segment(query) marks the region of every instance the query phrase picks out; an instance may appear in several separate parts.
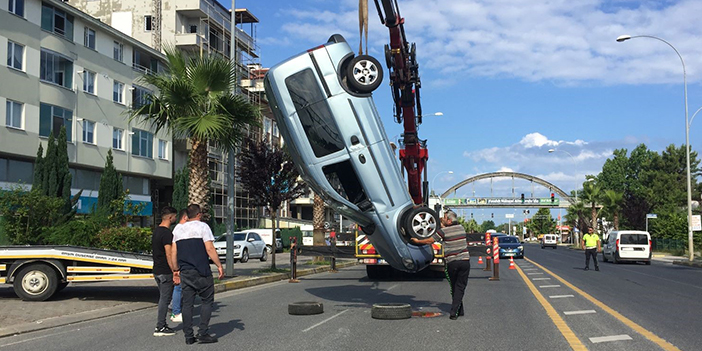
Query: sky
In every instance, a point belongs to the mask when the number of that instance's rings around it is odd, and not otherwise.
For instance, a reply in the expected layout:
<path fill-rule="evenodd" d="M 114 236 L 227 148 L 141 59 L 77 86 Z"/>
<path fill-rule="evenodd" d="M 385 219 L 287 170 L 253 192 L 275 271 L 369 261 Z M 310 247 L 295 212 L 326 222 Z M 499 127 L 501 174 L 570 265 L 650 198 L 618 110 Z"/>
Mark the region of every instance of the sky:
<path fill-rule="evenodd" d="M 416 43 L 422 88 L 421 95 L 424 116 L 441 111 L 443 116 L 425 117 L 418 136 L 428 140 L 429 159 L 428 171 L 431 188 L 440 193 L 464 179 L 480 174 L 498 171 L 511 171 L 529 174 L 553 183 L 568 193 L 583 182 L 587 174 L 597 174 L 615 149 L 631 149 L 642 143 L 658 153 L 671 143 L 680 146 L 685 144 L 685 107 L 682 63 L 674 50 L 663 42 L 648 38 L 636 38 L 620 43 L 615 40 L 620 35 L 651 35 L 665 39 L 677 49 L 685 63 L 690 118 L 702 105 L 702 1 L 642 0 L 549 0 L 397 0 L 405 25 L 407 40 Z M 262 66 L 269 67 L 308 49 L 324 43 L 332 34 L 341 33 L 356 51 L 359 45 L 358 0 L 236 0 L 235 7 L 249 9 L 260 21 L 254 29 Z M 383 46 L 389 42 L 388 30 L 380 22 L 373 0 L 369 0 L 368 52 L 384 63 Z M 387 78 L 373 95 L 389 137 L 398 137 L 403 128 L 393 120 L 391 94 Z M 490 190 L 490 180 L 475 184 L 475 196 L 512 197 L 512 179 L 496 177 Z M 496 223 L 506 222 L 503 213 L 522 213 L 521 209 L 497 210 L 469 210 L 479 222 L 494 215 Z M 690 126 L 690 142 L 694 151 L 702 152 L 702 120 Z M 532 183 L 516 178 L 513 193 L 532 196 Z M 549 189 L 534 185 L 533 197 L 550 197 Z M 456 191 L 458 197 L 473 197 L 473 186 L 466 186 Z M 222 5 L 231 6 L 231 1 L 221 0 Z"/>

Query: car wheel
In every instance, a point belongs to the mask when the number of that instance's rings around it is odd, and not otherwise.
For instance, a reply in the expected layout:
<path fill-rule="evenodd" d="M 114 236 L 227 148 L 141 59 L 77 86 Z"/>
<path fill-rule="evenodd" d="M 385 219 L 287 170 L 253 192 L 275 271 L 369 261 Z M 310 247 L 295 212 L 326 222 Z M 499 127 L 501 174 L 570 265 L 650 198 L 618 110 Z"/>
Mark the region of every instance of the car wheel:
<path fill-rule="evenodd" d="M 422 239 L 426 239 L 435 234 L 439 226 L 438 220 L 438 216 L 435 211 L 427 207 L 422 206 L 411 209 L 405 216 L 404 227 L 405 231 L 409 236 L 411 238 Z"/>
<path fill-rule="evenodd" d="M 411 305 L 406 303 L 380 303 L 372 305 L 371 315 L 373 319 L 393 320 L 402 319 L 407 319 L 411 318 L 412 314 Z"/>
<path fill-rule="evenodd" d="M 33 264 L 21 269 L 14 279 L 14 291 L 23 301 L 44 301 L 51 297 L 57 290 L 58 281 L 56 271 L 47 265 L 41 264 Z"/>
<path fill-rule="evenodd" d="M 651 265 L 652 261 L 651 263 L 651 260 L 648 260 L 646 261 L 645 262 L 646 265 Z"/>
<path fill-rule="evenodd" d="M 249 256 L 248 250 L 246 249 L 244 249 L 242 253 L 242 256 L 240 260 L 243 264 L 244 263 L 248 262 Z"/>
<path fill-rule="evenodd" d="M 377 59 L 367 55 L 360 55 L 353 58 L 347 67 L 346 72 L 348 83 L 352 89 L 360 93 L 370 93 L 379 87 L 383 78 L 383 71 Z"/>
<path fill-rule="evenodd" d="M 602 254 L 602 258 L 603 262 L 609 262 L 609 261 L 604 253 L 604 251 Z"/>
<path fill-rule="evenodd" d="M 319 314 L 323 313 L 323 304 L 320 302 L 297 302 L 288 304 L 288 313 L 291 315 L 312 315 Z"/>
<path fill-rule="evenodd" d="M 264 262 L 267 261 L 268 256 L 268 252 L 267 249 L 264 249 L 262 253 L 262 255 L 260 259 L 260 261 Z"/>
<path fill-rule="evenodd" d="M 553 246 L 553 249 L 557 249 L 557 246 Z"/>
<path fill-rule="evenodd" d="M 613 256 L 613 262 L 614 264 L 618 264 L 619 262 L 619 257 L 618 253 L 615 253 Z"/>
<path fill-rule="evenodd" d="M 266 245 L 265 251 L 269 254 L 272 253 L 272 249 L 271 245 Z"/>

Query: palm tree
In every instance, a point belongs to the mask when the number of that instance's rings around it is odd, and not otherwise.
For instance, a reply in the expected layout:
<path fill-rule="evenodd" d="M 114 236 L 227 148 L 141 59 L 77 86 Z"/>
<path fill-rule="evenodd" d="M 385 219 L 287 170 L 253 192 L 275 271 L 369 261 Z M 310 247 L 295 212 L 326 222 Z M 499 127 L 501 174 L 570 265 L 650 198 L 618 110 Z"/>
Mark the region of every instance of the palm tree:
<path fill-rule="evenodd" d="M 614 225 L 614 229 L 617 230 L 619 229 L 619 212 L 622 208 L 623 204 L 623 193 L 612 190 L 605 190 L 604 195 L 602 198 L 604 208 L 608 211 L 612 213 L 613 217 Z"/>
<path fill-rule="evenodd" d="M 590 225 L 596 232 L 597 216 L 597 210 L 596 206 L 598 201 L 600 201 L 602 194 L 601 187 L 598 185 L 591 181 L 586 181 L 583 185 L 582 197 L 581 198 L 583 202 L 591 204 L 591 221 Z"/>
<path fill-rule="evenodd" d="M 315 193 L 314 195 L 313 208 L 313 245 L 318 246 L 324 246 L 324 236 L 325 208 L 325 204 L 323 199 L 319 195 Z"/>
<path fill-rule="evenodd" d="M 243 138 L 247 126 L 259 124 L 260 111 L 257 107 L 249 103 L 245 97 L 233 94 L 231 89 L 235 83 L 235 65 L 220 55 L 209 55 L 197 57 L 190 57 L 172 47 L 165 48 L 167 63 L 166 72 L 146 75 L 140 78 L 141 81 L 156 88 L 158 92 L 147 96 L 143 101 L 135 101 L 129 112 L 130 121 L 137 120 L 149 125 L 156 134 L 164 128 L 176 139 L 187 139 L 193 147 L 189 152 L 190 178 L 188 202 L 202 205 L 205 216 L 209 213 L 210 181 L 208 163 L 208 145 L 224 151 L 233 151 Z"/>
<path fill-rule="evenodd" d="M 585 223 L 585 219 L 586 219 L 583 215 L 585 209 L 583 201 L 579 201 L 570 206 L 567 211 L 566 218 L 567 221 L 571 221 L 573 224 L 573 230 L 571 231 L 572 239 L 572 244 L 579 246 L 580 242 L 579 237 L 575 232 L 575 228 L 580 228 L 580 230 L 583 230 L 587 224 Z"/>

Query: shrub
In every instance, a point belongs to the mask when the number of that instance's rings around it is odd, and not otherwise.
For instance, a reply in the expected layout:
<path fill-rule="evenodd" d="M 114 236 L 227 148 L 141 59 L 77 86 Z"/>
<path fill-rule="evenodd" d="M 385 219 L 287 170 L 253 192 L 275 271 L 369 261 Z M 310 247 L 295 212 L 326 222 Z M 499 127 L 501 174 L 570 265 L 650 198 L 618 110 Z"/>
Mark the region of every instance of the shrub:
<path fill-rule="evenodd" d="M 48 232 L 48 243 L 55 245 L 67 245 L 93 247 L 97 244 L 97 236 L 100 229 L 102 228 L 99 224 L 99 222 L 89 219 L 75 219 L 70 221 L 49 229 Z"/>
<path fill-rule="evenodd" d="M 99 248 L 122 251 L 143 253 L 151 251 L 151 240 L 152 232 L 151 228 L 125 227 L 103 229 L 97 236 L 97 245 Z"/>
<path fill-rule="evenodd" d="M 296 228 L 282 229 L 281 230 L 281 238 L 283 245 L 283 247 L 288 248 L 290 247 L 291 237 L 297 237 L 297 242 L 298 246 L 302 245 L 302 233 L 299 227 L 294 227 Z"/>

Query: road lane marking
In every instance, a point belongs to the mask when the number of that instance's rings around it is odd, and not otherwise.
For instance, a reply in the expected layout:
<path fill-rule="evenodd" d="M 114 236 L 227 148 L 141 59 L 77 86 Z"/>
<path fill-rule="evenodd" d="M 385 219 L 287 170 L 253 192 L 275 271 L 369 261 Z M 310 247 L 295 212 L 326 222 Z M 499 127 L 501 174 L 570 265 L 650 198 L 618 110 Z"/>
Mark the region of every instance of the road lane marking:
<path fill-rule="evenodd" d="M 543 286 L 539 286 L 539 288 L 557 288 L 562 286 L 560 285 L 541 285 Z"/>
<path fill-rule="evenodd" d="M 540 272 L 536 273 L 538 272 L 534 272 L 530 273 L 527 273 L 527 275 L 542 275 L 545 273 Z"/>
<path fill-rule="evenodd" d="M 49 337 L 70 333 L 81 330 L 81 328 L 77 328 L 69 330 L 68 330 L 56 333 L 38 336 L 14 342 L 2 345 L 0 345 L 0 348 L 2 348 L 19 344 L 23 343 L 37 340 Z"/>
<path fill-rule="evenodd" d="M 531 279 L 535 281 L 540 280 L 549 280 L 552 278 L 533 278 Z"/>
<path fill-rule="evenodd" d="M 546 311 L 547 314 L 551 319 L 554 324 L 569 344 L 572 350 L 577 351 L 586 351 L 587 349 L 583 343 L 578 338 L 555 309 L 537 289 L 522 270 L 521 268 L 517 267 L 517 271 L 522 278 L 529 289 Z M 544 278 L 535 278 L 539 280 Z"/>
<path fill-rule="evenodd" d="M 680 351 L 680 349 L 664 339 L 649 331 L 598 300 L 554 273 L 537 263 L 525 257 L 525 259 L 532 263 L 554 277 L 562 283 L 597 306 L 617 319 L 621 322 L 657 345 L 667 351 Z"/>
<path fill-rule="evenodd" d="M 548 297 L 552 299 L 565 298 L 571 298 L 575 296 L 573 295 L 553 295 L 551 296 Z"/>
<path fill-rule="evenodd" d="M 610 342 L 615 341 L 634 340 L 628 335 L 614 335 L 612 336 L 597 337 L 589 338 L 589 340 L 593 343 Z"/>
<path fill-rule="evenodd" d="M 348 309 L 346 309 L 342 311 L 333 316 L 322 321 L 302 331 L 305 332 L 306 332 L 315 328 L 331 320 L 348 311 Z"/>
<path fill-rule="evenodd" d="M 575 315 L 588 314 L 592 314 L 597 312 L 594 310 L 581 310 L 579 311 L 564 311 L 563 313 L 566 315 Z"/>
<path fill-rule="evenodd" d="M 538 270 L 537 268 L 525 268 L 524 271 L 529 271 Z"/>

